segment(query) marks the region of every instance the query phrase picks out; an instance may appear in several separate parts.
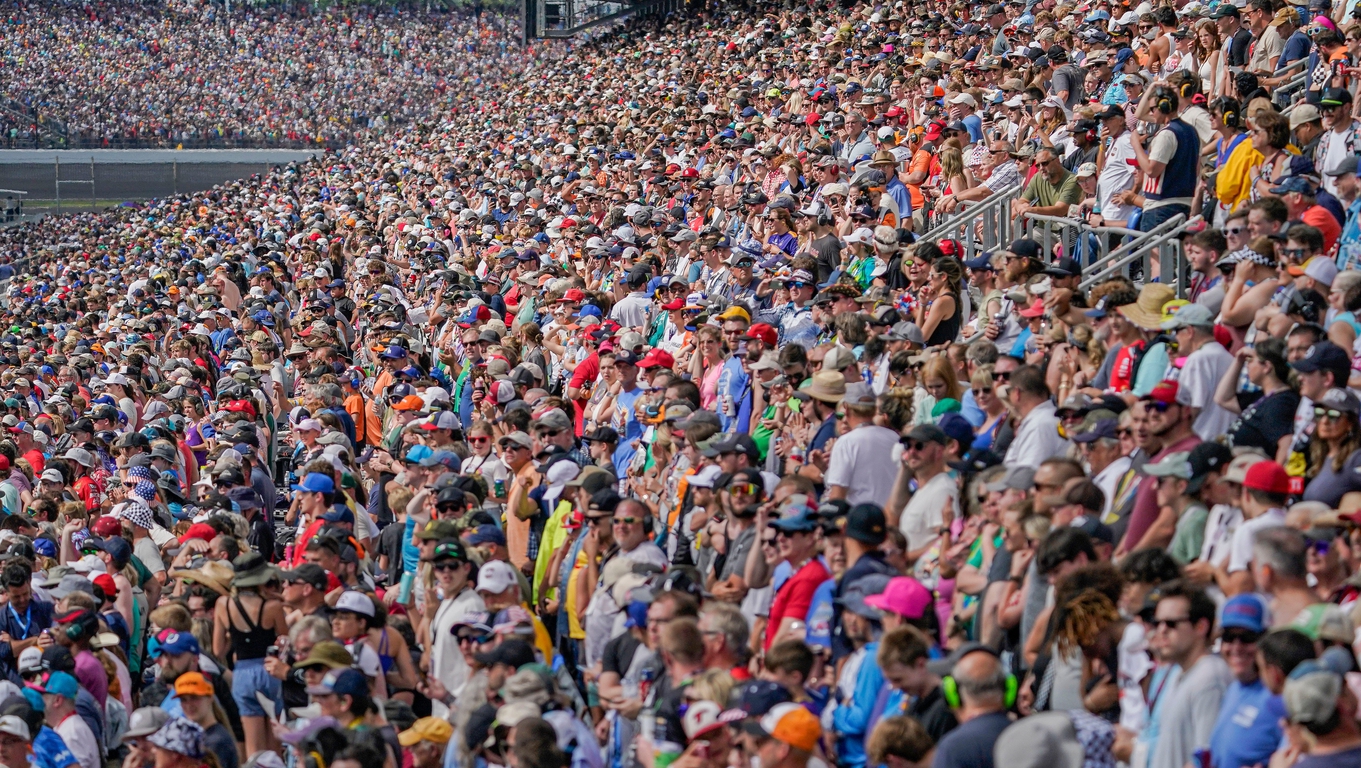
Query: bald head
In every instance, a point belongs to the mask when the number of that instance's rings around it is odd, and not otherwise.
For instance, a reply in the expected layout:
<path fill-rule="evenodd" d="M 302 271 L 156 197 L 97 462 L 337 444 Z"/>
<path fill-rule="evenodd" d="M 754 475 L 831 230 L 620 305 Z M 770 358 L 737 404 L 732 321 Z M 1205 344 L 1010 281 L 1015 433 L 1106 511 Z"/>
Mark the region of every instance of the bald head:
<path fill-rule="evenodd" d="M 975 650 L 964 655 L 955 665 L 952 675 L 957 685 L 963 708 L 985 712 L 1002 710 L 1005 706 L 1006 686 L 1006 672 L 999 657 L 987 650 Z"/>

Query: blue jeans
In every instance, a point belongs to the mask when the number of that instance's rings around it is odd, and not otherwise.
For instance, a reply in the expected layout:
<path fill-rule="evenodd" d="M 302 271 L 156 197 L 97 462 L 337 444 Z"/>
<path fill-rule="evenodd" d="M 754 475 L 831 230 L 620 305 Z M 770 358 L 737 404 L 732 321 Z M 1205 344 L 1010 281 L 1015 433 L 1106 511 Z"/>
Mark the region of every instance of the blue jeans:
<path fill-rule="evenodd" d="M 267 673 L 264 667 L 264 658 L 238 661 L 234 670 L 232 685 L 232 696 L 242 717 L 273 717 L 282 705 L 282 696 L 281 681 Z M 275 703 L 276 711 L 266 713 L 255 695 L 258 690 Z"/>

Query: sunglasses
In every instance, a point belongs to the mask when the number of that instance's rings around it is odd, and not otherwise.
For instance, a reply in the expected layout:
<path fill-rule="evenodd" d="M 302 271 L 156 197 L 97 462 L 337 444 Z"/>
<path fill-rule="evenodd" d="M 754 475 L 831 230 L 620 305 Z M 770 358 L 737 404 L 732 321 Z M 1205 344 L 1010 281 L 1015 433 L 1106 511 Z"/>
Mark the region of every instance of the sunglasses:
<path fill-rule="evenodd" d="M 443 562 L 432 565 L 432 569 L 437 572 L 444 571 L 450 571 L 455 570 L 460 567 L 463 563 L 459 562 Z"/>
<path fill-rule="evenodd" d="M 1260 638 L 1260 633 L 1256 633 L 1251 631 L 1239 628 L 1232 628 L 1224 631 L 1221 637 L 1223 643 L 1255 644 Z"/>
<path fill-rule="evenodd" d="M 560 434 L 561 430 L 543 430 L 538 435 L 540 439 L 550 439 L 555 437 Z"/>
<path fill-rule="evenodd" d="M 490 436 L 471 436 L 467 438 L 469 443 L 477 444 L 481 444 L 490 443 L 491 439 Z"/>
<path fill-rule="evenodd" d="M 1170 630 L 1183 623 L 1187 623 L 1192 620 L 1188 617 L 1184 617 L 1177 619 L 1161 619 L 1163 620 L 1154 619 L 1150 624 L 1156 629 L 1160 628 Z"/>
<path fill-rule="evenodd" d="M 976 388 L 971 390 L 974 396 L 977 397 L 982 394 L 992 394 L 992 387 L 984 387 L 982 388 Z"/>
<path fill-rule="evenodd" d="M 805 282 L 797 281 L 788 283 L 788 287 L 792 289 L 796 289 L 801 288 L 808 287 L 812 284 Z"/>
<path fill-rule="evenodd" d="M 992 375 L 994 382 L 1001 381 L 1008 381 L 1011 374 L 1009 370 L 1008 372 L 994 372 Z"/>
<path fill-rule="evenodd" d="M 1160 413 L 1165 413 L 1172 404 L 1158 401 L 1146 401 L 1146 406 Z"/>
<path fill-rule="evenodd" d="M 1133 435 L 1133 431 L 1130 429 L 1118 429 L 1116 433 L 1118 437 L 1124 438 L 1125 437 L 1129 437 Z"/>
<path fill-rule="evenodd" d="M 763 546 L 768 546 L 772 547 L 776 546 L 777 542 L 776 537 L 764 537 L 760 540 Z"/>
<path fill-rule="evenodd" d="M 904 440 L 900 442 L 905 450 L 921 451 L 929 444 L 928 442 L 911 440 Z"/>
<path fill-rule="evenodd" d="M 1327 555 L 1331 546 L 1331 542 L 1327 540 L 1323 540 L 1306 537 L 1307 545 L 1308 549 L 1321 557 Z"/>
<path fill-rule="evenodd" d="M 738 483 L 728 486 L 728 489 L 731 494 L 738 494 L 755 495 L 757 491 L 755 483 Z"/>
<path fill-rule="evenodd" d="M 458 635 L 457 640 L 459 644 L 462 644 L 470 642 L 478 644 L 485 644 L 494 641 L 495 637 L 494 635 Z"/>
<path fill-rule="evenodd" d="M 614 524 L 621 525 L 633 525 L 641 522 L 641 518 L 632 516 L 628 516 L 624 517 L 612 518 Z"/>
<path fill-rule="evenodd" d="M 1283 253 L 1288 257 L 1297 258 L 1303 258 L 1311 253 L 1310 249 L 1296 248 L 1283 249 Z"/>
<path fill-rule="evenodd" d="M 1314 408 L 1314 414 L 1316 419 L 1320 419 L 1327 418 L 1334 421 L 1342 420 L 1344 413 L 1335 409 L 1327 409 L 1319 407 Z"/>

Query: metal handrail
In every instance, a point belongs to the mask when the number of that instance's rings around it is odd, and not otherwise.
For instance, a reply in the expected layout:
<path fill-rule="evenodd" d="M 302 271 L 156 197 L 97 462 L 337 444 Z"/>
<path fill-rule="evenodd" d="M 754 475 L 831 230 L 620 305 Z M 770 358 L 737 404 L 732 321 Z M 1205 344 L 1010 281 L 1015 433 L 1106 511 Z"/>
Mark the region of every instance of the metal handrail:
<path fill-rule="evenodd" d="M 965 251 L 961 256 L 966 259 L 978 254 L 996 249 L 1011 241 L 1014 223 L 1010 213 L 1010 202 L 1020 196 L 1021 188 L 1019 184 L 994 192 L 982 200 L 972 203 L 962 203 L 960 209 L 945 220 L 937 224 L 920 237 L 925 240 L 938 240 L 946 237 L 960 241 Z"/>

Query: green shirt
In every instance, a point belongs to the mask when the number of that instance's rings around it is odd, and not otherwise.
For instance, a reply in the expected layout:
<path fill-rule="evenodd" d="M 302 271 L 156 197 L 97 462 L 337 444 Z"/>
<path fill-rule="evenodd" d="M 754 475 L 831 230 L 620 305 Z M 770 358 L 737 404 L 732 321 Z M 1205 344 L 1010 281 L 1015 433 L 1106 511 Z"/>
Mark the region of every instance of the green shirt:
<path fill-rule="evenodd" d="M 1031 180 L 1022 194 L 1023 198 L 1038 207 L 1047 207 L 1055 205 L 1061 202 L 1071 205 L 1080 203 L 1082 199 L 1082 193 L 1075 175 L 1064 169 L 1059 183 L 1056 187 L 1043 172 L 1037 173 Z"/>
<path fill-rule="evenodd" d="M 1180 564 L 1184 565 L 1200 558 L 1209 511 L 1204 505 L 1196 503 L 1186 509 L 1179 518 L 1173 539 L 1168 549 L 1170 555 Z"/>

